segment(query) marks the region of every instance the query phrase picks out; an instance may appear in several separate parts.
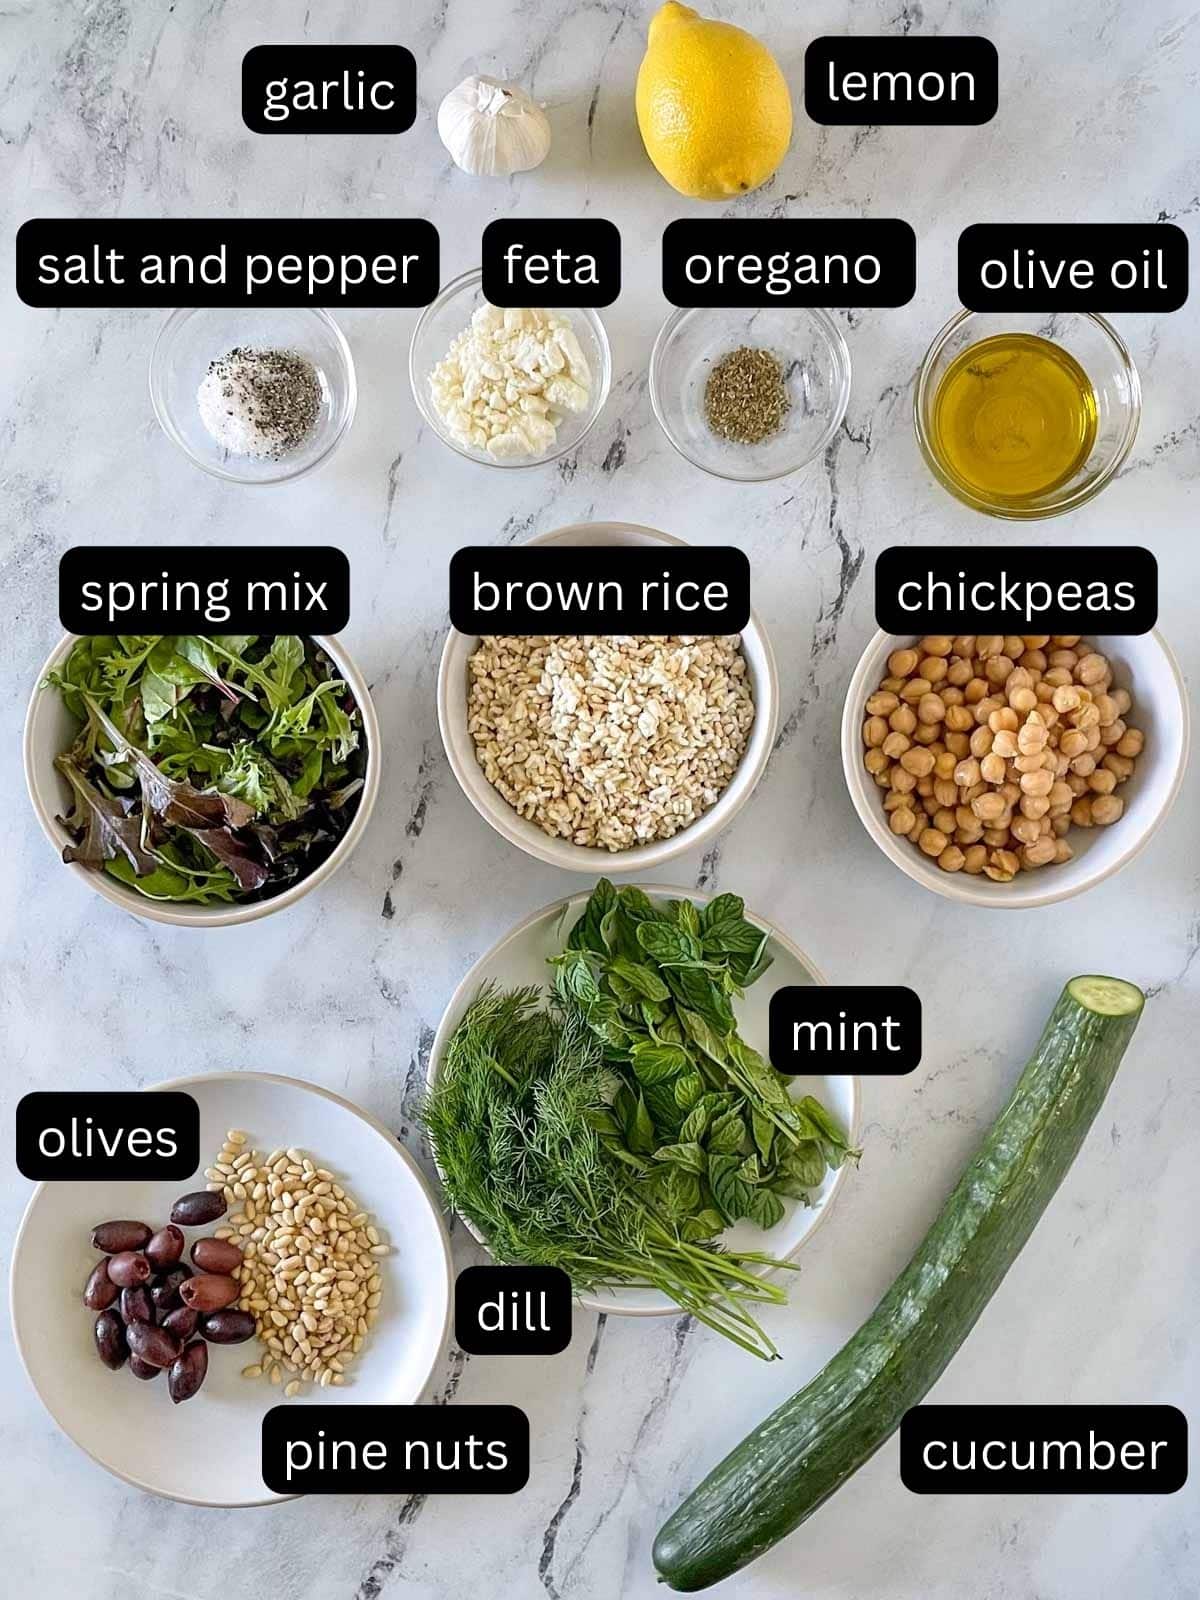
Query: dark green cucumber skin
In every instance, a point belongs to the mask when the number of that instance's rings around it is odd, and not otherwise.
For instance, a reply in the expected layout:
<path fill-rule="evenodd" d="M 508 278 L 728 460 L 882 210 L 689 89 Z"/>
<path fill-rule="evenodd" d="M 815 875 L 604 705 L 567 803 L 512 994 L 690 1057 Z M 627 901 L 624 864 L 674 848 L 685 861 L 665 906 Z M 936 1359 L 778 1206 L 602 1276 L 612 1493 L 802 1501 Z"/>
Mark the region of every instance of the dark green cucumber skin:
<path fill-rule="evenodd" d="M 924 1398 L 969 1333 L 1066 1175 L 1109 1089 L 1141 1013 L 1107 1018 L 1089 1012 L 1064 989 L 1012 1096 L 917 1251 L 865 1324 L 811 1382 L 775 1411 L 713 1470 L 663 1525 L 654 1544 L 654 1561 L 661 1579 L 680 1592 L 703 1589 L 742 1568 L 807 1519 L 894 1433 L 906 1411 Z"/>

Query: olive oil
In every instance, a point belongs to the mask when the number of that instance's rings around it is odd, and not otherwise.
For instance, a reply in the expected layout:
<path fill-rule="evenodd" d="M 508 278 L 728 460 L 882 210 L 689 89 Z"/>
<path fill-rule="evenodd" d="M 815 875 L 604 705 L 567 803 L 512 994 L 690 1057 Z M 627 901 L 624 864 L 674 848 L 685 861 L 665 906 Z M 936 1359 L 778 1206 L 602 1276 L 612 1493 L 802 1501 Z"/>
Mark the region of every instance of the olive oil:
<path fill-rule="evenodd" d="M 958 355 L 943 375 L 934 398 L 931 420 L 931 446 L 947 474 L 980 498 L 1015 508 L 1067 483 L 1087 461 L 1096 440 L 1098 412 L 1095 392 L 1086 372 L 1068 352 L 1052 342 L 1030 333 L 1014 332 L 984 338 Z"/>

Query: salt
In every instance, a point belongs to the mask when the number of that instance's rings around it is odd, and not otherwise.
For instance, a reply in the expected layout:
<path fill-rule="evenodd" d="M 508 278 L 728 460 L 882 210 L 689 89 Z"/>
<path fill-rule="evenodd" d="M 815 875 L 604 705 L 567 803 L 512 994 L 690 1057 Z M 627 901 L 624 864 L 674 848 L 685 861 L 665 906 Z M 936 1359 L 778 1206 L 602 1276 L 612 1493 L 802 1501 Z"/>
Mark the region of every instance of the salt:
<path fill-rule="evenodd" d="M 276 460 L 294 452 L 313 434 L 322 404 L 322 385 L 314 365 L 296 351 L 237 347 L 212 362 L 198 389 L 197 401 L 202 423 L 219 447 L 232 454 Z"/>

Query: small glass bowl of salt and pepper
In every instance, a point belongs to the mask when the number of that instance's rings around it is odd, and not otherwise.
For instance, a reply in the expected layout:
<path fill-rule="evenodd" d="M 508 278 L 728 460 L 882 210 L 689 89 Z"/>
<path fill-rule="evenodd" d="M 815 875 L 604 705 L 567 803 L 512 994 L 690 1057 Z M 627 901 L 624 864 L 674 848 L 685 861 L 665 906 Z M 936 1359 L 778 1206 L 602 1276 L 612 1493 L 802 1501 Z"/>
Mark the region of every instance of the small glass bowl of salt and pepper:
<path fill-rule="evenodd" d="M 162 328 L 152 352 L 149 377 L 152 405 L 163 430 L 194 464 L 224 481 L 245 484 L 283 483 L 301 477 L 326 461 L 350 429 L 358 399 L 352 352 L 336 323 L 324 310 L 307 308 L 275 309 L 201 308 L 175 310 Z"/>
<path fill-rule="evenodd" d="M 648 386 L 655 415 L 672 446 L 691 463 L 716 476 L 735 481 L 760 482 L 788 475 L 821 455 L 837 433 L 847 408 L 851 379 L 850 355 L 841 332 L 827 312 L 813 308 L 769 307 L 756 309 L 698 308 L 675 310 L 661 328 L 651 355 Z"/>

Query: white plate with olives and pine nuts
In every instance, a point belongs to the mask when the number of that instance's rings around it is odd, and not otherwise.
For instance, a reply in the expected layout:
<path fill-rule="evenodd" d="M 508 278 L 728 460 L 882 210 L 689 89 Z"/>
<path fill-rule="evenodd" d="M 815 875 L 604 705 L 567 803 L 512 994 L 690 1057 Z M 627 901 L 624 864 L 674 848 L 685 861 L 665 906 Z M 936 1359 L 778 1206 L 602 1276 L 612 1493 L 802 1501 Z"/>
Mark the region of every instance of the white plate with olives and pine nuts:
<path fill-rule="evenodd" d="M 992 907 L 1033 908 L 1079 894 L 1119 870 L 1141 850 L 1169 812 L 1182 784 L 1190 738 L 1187 699 L 1178 665 L 1166 642 L 1155 631 L 1139 636 L 928 636 L 919 640 L 877 633 L 863 653 L 847 693 L 842 722 L 842 760 L 850 795 L 864 826 L 884 853 L 914 880 L 949 899 Z"/>
<path fill-rule="evenodd" d="M 429 1379 L 448 1332 L 452 1280 L 448 1242 L 439 1211 L 418 1166 L 381 1123 L 347 1101 L 316 1086 L 280 1076 L 235 1072 L 180 1079 L 153 1087 L 187 1091 L 200 1106 L 201 1171 L 185 1182 L 64 1181 L 40 1184 L 31 1197 L 12 1252 L 11 1299 L 15 1343 L 31 1381 L 59 1428 L 98 1463 L 136 1487 L 177 1500 L 215 1508 L 262 1504 L 283 1498 L 268 1491 L 261 1477 L 261 1419 L 277 1403 L 416 1403 Z"/>

